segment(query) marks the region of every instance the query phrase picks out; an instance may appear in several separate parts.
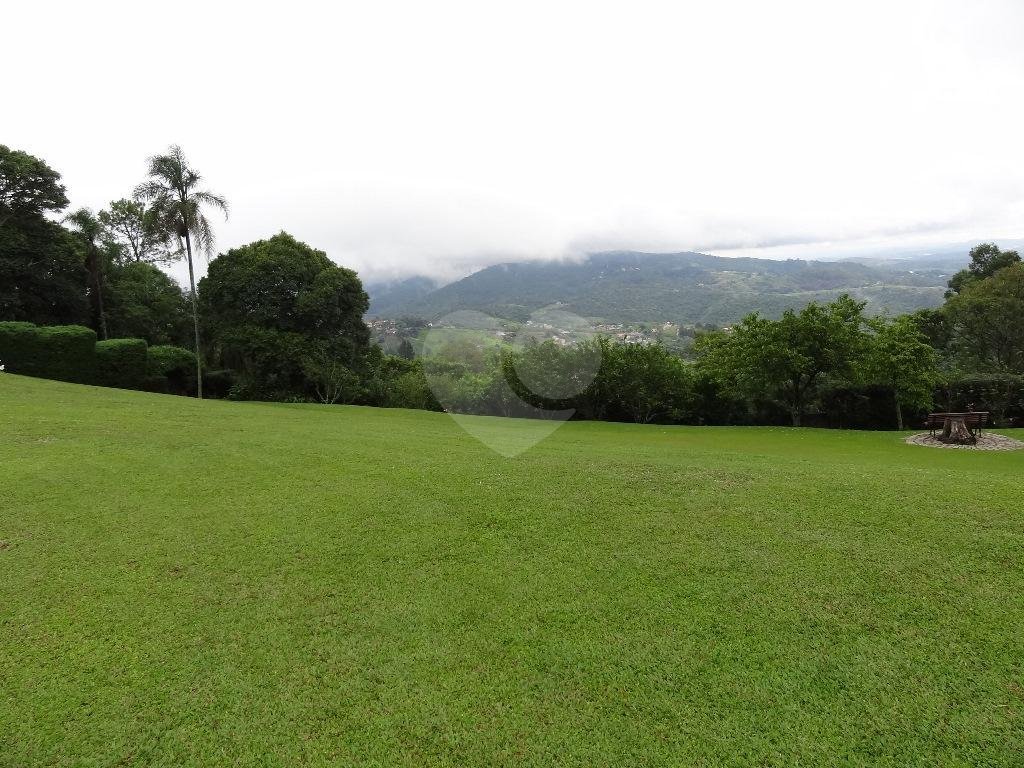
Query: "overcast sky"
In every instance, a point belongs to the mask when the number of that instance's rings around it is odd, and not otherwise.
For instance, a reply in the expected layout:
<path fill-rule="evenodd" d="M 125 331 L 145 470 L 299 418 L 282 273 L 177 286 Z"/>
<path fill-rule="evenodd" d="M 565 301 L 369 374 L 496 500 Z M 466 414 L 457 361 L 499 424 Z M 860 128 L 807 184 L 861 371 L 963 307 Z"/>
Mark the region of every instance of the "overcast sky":
<path fill-rule="evenodd" d="M 16 3 L 6 6 L 0 142 L 38 155 L 63 174 L 73 206 L 101 207 L 141 181 L 146 157 L 178 142 L 214 191 L 229 198 L 232 217 L 216 226 L 221 250 L 286 230 L 370 279 L 415 273 L 451 277 L 496 261 L 570 256 L 610 248 L 829 258 L 856 249 L 1023 236 L 1024 228 L 1024 2 L 1018 1 L 688 2 L 389 2 L 176 3 Z"/>

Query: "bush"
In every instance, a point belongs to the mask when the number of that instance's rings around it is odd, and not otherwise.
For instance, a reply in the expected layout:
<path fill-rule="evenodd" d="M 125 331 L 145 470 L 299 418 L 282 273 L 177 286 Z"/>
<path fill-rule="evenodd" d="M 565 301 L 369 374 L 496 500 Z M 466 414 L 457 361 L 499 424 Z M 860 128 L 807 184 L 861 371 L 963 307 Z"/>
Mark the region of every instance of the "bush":
<path fill-rule="evenodd" d="M 38 328 L 34 324 L 26 322 L 0 322 L 0 363 L 4 364 L 6 372 L 32 376 L 41 376 L 40 370 Z"/>
<path fill-rule="evenodd" d="M 97 383 L 103 386 L 131 389 L 140 389 L 147 377 L 147 343 L 141 339 L 113 339 L 99 342 L 95 345 L 97 370 Z"/>
<path fill-rule="evenodd" d="M 96 333 L 90 329 L 80 326 L 50 326 L 40 327 L 27 323 L 9 322 L 0 324 L 0 359 L 8 372 L 32 376 L 79 383 L 94 383 L 96 374 Z"/>
<path fill-rule="evenodd" d="M 812 426 L 847 429 L 891 430 L 896 428 L 895 404 L 893 390 L 883 385 L 858 386 L 841 384 L 823 387 L 821 395 L 821 414 L 810 414 L 806 425 Z M 914 408 L 904 407 L 904 415 L 907 428 L 915 428 L 928 413 Z"/>
<path fill-rule="evenodd" d="M 140 389 L 147 392 L 166 394 L 172 394 L 167 377 L 162 375 L 154 376 L 147 375 L 141 384 Z"/>
<path fill-rule="evenodd" d="M 147 390 L 183 395 L 193 394 L 195 389 L 196 355 L 191 351 L 181 347 L 167 345 L 149 346 L 146 364 Z"/>
<path fill-rule="evenodd" d="M 230 370 L 203 370 L 203 379 L 204 397 L 219 399 L 227 398 L 235 386 L 235 379 L 234 372 Z"/>

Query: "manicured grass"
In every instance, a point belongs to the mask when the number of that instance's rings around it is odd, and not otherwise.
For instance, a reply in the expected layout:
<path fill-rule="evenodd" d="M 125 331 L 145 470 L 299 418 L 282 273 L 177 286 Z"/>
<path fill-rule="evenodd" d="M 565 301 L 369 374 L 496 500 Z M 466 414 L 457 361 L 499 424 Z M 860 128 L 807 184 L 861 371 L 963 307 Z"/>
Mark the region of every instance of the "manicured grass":
<path fill-rule="evenodd" d="M 751 428 L 693 428 L 571 423 L 517 459 L 505 459 L 474 440 L 443 414 L 351 408 L 211 402 L 0 376 L 0 766 L 112 766 L 373 765 L 1018 766 L 1024 764 L 1024 453 L 972 453 L 905 446 L 898 434 Z"/>

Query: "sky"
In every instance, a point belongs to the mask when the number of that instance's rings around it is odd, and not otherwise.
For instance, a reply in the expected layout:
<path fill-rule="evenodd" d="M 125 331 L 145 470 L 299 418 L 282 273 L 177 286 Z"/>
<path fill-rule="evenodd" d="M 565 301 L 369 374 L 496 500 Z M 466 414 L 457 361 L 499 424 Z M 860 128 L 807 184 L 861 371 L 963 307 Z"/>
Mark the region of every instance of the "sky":
<path fill-rule="evenodd" d="M 4 10 L 4 97 L 0 101 L 0 142 L 41 157 L 63 175 L 73 206 L 98 208 L 129 193 L 143 178 L 146 158 L 178 143 L 212 189 L 232 205 L 228 221 L 215 221 L 219 251 L 287 231 L 372 281 L 423 273 L 446 281 L 495 262 L 574 257 L 599 250 L 701 251 L 727 255 L 832 258 L 850 253 L 1024 236 L 1024 3 L 1019 0 L 945 0 L 717 2 L 484 2 L 188 2 L 173 3 L 14 3 Z"/>

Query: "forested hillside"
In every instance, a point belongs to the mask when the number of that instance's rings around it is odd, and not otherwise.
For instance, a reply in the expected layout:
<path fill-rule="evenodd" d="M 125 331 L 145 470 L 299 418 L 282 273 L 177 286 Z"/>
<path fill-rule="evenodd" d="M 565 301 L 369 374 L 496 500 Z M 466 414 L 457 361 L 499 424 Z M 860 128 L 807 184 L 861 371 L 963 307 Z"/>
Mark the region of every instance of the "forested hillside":
<path fill-rule="evenodd" d="M 371 285 L 372 314 L 391 316 L 406 314 L 435 318 L 459 309 L 472 309 L 519 320 L 538 308 L 561 302 L 570 312 L 611 322 L 733 323 L 754 310 L 777 317 L 786 309 L 802 307 L 811 301 L 830 301 L 845 292 L 867 303 L 867 312 L 896 314 L 940 305 L 952 268 L 937 264 L 923 264 L 917 269 L 908 264 L 876 265 L 850 261 L 829 262 L 720 257 L 697 253 L 655 254 L 632 252 L 611 252 L 592 255 L 582 261 L 521 262 L 492 266 L 431 292 L 417 296 L 413 290 L 405 294 L 393 287 L 378 295 Z"/>

